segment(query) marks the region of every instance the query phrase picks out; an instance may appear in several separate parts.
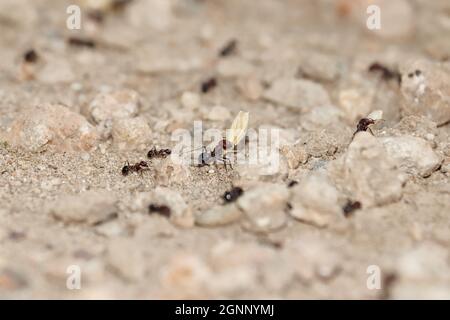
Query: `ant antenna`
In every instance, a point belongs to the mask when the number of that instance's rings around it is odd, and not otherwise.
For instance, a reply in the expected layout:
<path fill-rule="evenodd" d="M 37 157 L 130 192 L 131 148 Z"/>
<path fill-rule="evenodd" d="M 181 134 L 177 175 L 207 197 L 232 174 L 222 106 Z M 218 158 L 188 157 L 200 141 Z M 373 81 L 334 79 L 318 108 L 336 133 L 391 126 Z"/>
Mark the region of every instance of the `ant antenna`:
<path fill-rule="evenodd" d="M 179 153 L 179 155 L 180 155 L 193 152 L 204 148 L 206 149 L 206 147 L 204 146 L 196 148 L 190 150 Z"/>

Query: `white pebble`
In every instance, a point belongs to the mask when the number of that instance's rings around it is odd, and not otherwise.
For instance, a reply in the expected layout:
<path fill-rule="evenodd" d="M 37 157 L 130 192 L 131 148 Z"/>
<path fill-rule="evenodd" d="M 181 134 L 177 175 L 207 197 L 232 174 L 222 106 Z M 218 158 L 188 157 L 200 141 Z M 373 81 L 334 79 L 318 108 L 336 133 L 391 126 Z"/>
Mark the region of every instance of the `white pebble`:
<path fill-rule="evenodd" d="M 186 91 L 188 92 L 184 92 L 181 97 L 181 103 L 184 108 L 193 109 L 198 109 L 200 106 L 200 97 L 197 93 Z"/>

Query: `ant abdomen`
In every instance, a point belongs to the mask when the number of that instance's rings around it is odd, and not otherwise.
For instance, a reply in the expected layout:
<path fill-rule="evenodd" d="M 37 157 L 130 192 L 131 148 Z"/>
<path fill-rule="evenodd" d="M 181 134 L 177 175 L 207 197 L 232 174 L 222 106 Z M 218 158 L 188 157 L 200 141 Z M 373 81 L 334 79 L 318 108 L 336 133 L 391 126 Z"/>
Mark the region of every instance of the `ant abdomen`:
<path fill-rule="evenodd" d="M 222 157 L 226 152 L 228 150 L 232 150 L 234 146 L 233 145 L 232 143 L 225 139 L 223 139 L 218 143 L 214 149 L 213 154 L 214 157 L 218 159 L 222 158 Z"/>

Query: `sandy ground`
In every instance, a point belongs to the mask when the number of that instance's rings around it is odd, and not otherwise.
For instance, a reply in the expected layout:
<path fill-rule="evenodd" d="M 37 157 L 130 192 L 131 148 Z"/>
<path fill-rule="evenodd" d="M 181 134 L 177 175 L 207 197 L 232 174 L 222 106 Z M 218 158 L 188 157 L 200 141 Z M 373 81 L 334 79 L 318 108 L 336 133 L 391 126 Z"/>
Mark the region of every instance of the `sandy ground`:
<path fill-rule="evenodd" d="M 0 298 L 147 298 L 277 298 L 286 299 L 319 298 L 383 299 L 388 298 L 450 298 L 450 268 L 449 105 L 449 64 L 450 6 L 444 1 L 382 1 L 382 28 L 375 33 L 365 27 L 366 1 L 210 1 L 206 0 L 134 1 L 118 9 L 101 7 L 102 22 L 88 15 L 95 1 L 79 1 L 83 12 L 80 32 L 66 29 L 68 1 L 18 1 L 0 0 Z M 203 120 L 206 128 L 227 129 L 240 109 L 250 112 L 249 129 L 267 125 L 282 130 L 283 142 L 291 146 L 299 142 L 305 160 L 290 167 L 284 162 L 280 171 L 266 176 L 239 166 L 227 171 L 222 167 L 171 166 L 170 159 L 154 160 L 143 174 L 121 175 L 123 163 L 144 160 L 150 147 L 172 148 L 171 133 L 178 128 L 192 129 L 194 120 Z M 433 164 L 419 162 L 429 156 L 402 158 L 385 170 L 386 157 L 354 165 L 361 173 L 359 186 L 354 175 L 341 176 L 342 160 L 351 154 L 371 143 L 377 151 L 386 137 L 401 135 L 421 138 Z M 257 231 L 245 223 L 258 213 L 248 209 L 240 217 L 223 226 L 199 226 L 198 217 L 211 208 L 221 210 L 223 193 L 235 185 L 244 188 L 244 196 L 252 190 L 264 204 L 261 210 L 276 227 Z M 99 94 L 108 95 L 123 89 L 135 90 L 139 98 L 138 110 L 129 117 L 142 119 L 139 125 L 121 114 L 113 121 L 112 137 L 89 107 Z M 431 63 L 420 69 L 428 78 L 427 89 L 439 91 L 437 113 L 417 114 L 408 99 L 408 64 L 410 60 Z M 147 212 L 156 187 L 165 187 L 178 194 L 169 198 L 168 204 L 186 205 L 177 219 Z M 279 79 L 304 80 L 318 85 L 330 107 L 314 113 L 321 91 L 268 93 Z M 350 146 L 351 137 L 359 120 L 377 108 L 383 110 L 385 121 L 373 129 L 375 136 L 360 132 Z M 402 83 L 367 70 L 376 61 L 401 74 Z M 81 269 L 81 290 L 67 289 L 68 268 L 75 265 Z M 341 209 L 348 198 L 362 202 L 362 208 L 345 217 Z M 370 265 L 381 271 L 378 289 L 368 286 Z M 310 208 L 311 217 L 297 219 L 288 211 L 297 209 L 296 203 Z M 217 54 L 230 39 L 237 39 L 237 49 L 224 58 Z M 70 45 L 70 36 L 93 40 L 95 47 Z M 202 94 L 201 83 L 211 77 L 217 78 L 217 87 Z M 325 172 L 331 182 L 308 183 L 308 177 Z M 62 119 L 58 109 L 35 109 L 43 104 L 59 105 L 70 114 Z M 24 53 L 33 47 L 38 61 L 24 61 Z M 283 210 L 279 208 L 272 186 L 281 189 Z M 88 125 L 95 138 L 72 129 Z M 54 135 L 41 143 L 42 125 Z M 270 184 L 269 191 L 257 193 L 263 183 Z M 286 187 L 291 180 L 299 181 L 299 186 Z M 118 129 L 121 117 L 125 119 L 122 132 Z M 390 189 L 392 179 L 397 189 Z"/>

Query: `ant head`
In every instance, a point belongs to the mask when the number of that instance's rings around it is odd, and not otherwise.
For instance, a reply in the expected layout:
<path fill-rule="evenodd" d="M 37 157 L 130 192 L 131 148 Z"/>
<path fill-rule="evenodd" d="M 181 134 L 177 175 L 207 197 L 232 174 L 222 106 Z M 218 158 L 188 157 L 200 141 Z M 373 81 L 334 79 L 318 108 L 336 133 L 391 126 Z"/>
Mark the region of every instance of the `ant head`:
<path fill-rule="evenodd" d="M 222 142 L 222 147 L 224 150 L 228 150 L 233 148 L 234 146 L 232 145 L 234 144 L 229 141 L 225 139 L 223 139 Z"/>
<path fill-rule="evenodd" d="M 148 166 L 147 162 L 143 161 L 139 162 L 139 165 L 142 167 L 148 167 Z"/>
<path fill-rule="evenodd" d="M 234 146 L 233 145 L 232 143 L 224 138 L 220 141 L 219 142 L 214 149 L 215 153 L 220 154 L 222 154 L 222 150 L 232 150 Z"/>
<path fill-rule="evenodd" d="M 126 176 L 127 175 L 129 174 L 130 169 L 128 165 L 125 165 L 122 169 L 122 175 Z"/>
<path fill-rule="evenodd" d="M 363 118 L 359 120 L 358 125 L 363 126 L 367 126 L 375 123 L 375 120 L 368 118 Z"/>

